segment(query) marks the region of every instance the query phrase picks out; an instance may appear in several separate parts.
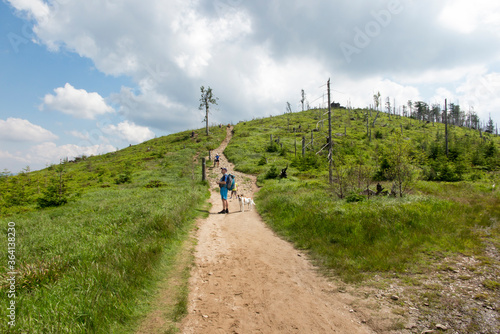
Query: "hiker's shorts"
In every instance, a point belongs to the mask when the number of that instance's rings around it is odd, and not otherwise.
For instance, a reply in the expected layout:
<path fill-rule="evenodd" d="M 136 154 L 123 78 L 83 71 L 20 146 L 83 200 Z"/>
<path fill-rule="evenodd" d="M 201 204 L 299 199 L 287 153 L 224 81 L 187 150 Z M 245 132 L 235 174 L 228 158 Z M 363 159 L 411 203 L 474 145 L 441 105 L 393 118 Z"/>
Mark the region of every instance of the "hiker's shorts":
<path fill-rule="evenodd" d="M 221 197 L 223 200 L 227 200 L 228 192 L 228 190 L 226 186 L 224 186 L 220 188 L 220 191 Z"/>

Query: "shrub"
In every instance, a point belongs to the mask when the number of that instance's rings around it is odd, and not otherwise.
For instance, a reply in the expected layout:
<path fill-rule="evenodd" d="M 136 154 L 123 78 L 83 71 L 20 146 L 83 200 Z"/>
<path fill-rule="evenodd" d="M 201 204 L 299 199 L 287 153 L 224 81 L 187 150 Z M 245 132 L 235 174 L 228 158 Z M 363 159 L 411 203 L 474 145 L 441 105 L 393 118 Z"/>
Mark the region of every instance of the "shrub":
<path fill-rule="evenodd" d="M 280 155 L 281 157 L 285 157 L 286 159 L 287 153 L 287 152 L 285 148 L 284 147 L 280 149 Z"/>
<path fill-rule="evenodd" d="M 265 175 L 265 179 L 274 179 L 278 177 L 279 175 L 279 173 L 277 167 L 274 165 L 272 165 L 268 171 L 267 171 Z"/>
<path fill-rule="evenodd" d="M 131 174 L 132 174 L 130 170 L 125 170 L 123 173 L 119 174 L 117 178 L 115 178 L 115 182 L 116 184 L 120 184 L 131 183 L 132 181 Z"/>
<path fill-rule="evenodd" d="M 391 167 L 391 166 L 387 158 L 385 157 L 383 157 L 381 161 L 379 170 L 377 170 L 374 176 L 374 181 L 386 181 L 387 179 L 387 172 Z"/>
<path fill-rule="evenodd" d="M 345 198 L 347 203 L 356 202 L 360 202 L 365 200 L 366 198 L 365 196 L 358 194 L 353 194 L 349 195 Z"/>
<path fill-rule="evenodd" d="M 467 166 L 462 162 L 464 161 L 459 161 L 455 164 L 448 161 L 444 157 L 431 163 L 430 167 L 424 169 L 423 179 L 429 181 L 438 181 L 455 182 L 463 180 L 463 176 L 467 169 Z"/>
<path fill-rule="evenodd" d="M 485 157 L 487 157 L 487 158 L 495 156 L 497 154 L 498 150 L 496 147 L 494 142 L 492 140 L 487 146 L 485 152 Z"/>
<path fill-rule="evenodd" d="M 161 181 L 157 180 L 151 180 L 147 185 L 146 183 L 145 188 L 157 188 L 165 186 L 166 184 Z"/>
<path fill-rule="evenodd" d="M 266 149 L 267 152 L 272 153 L 278 152 L 280 149 L 279 145 L 273 142 L 273 143 L 267 146 Z"/>
<path fill-rule="evenodd" d="M 266 165 L 267 163 L 267 159 L 265 155 L 264 156 L 263 155 L 259 161 L 258 160 L 258 165 L 261 166 Z"/>
<path fill-rule="evenodd" d="M 43 190 L 42 196 L 37 199 L 37 204 L 39 208 L 54 207 L 60 206 L 68 202 L 67 192 L 67 188 L 61 178 L 60 180 L 53 178 L 47 188 Z"/>
<path fill-rule="evenodd" d="M 60 194 L 57 185 L 50 185 L 44 192 L 43 196 L 37 199 L 37 203 L 39 208 L 54 207 L 60 206 L 67 203 L 68 199 L 66 195 L 64 194 Z"/>
<path fill-rule="evenodd" d="M 296 157 L 292 160 L 291 165 L 292 167 L 296 167 L 297 168 L 301 171 L 306 171 L 312 169 L 318 169 L 321 163 L 319 159 L 318 155 L 317 155 L 313 153 L 309 153 L 304 157 Z"/>

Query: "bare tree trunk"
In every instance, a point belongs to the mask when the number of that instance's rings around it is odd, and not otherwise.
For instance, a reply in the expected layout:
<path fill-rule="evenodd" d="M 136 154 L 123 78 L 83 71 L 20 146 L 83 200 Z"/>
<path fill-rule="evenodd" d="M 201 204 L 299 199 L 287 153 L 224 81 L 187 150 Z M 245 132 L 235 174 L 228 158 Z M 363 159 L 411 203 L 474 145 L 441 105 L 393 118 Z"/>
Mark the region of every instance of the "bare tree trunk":
<path fill-rule="evenodd" d="M 328 110 L 329 134 L 329 184 L 333 184 L 333 175 L 332 164 L 333 160 L 332 143 L 332 139 L 331 118 L 331 111 L 330 90 L 330 78 L 327 83 L 328 93 Z"/>
<path fill-rule="evenodd" d="M 374 120 L 372 124 L 373 128 L 375 125 L 375 123 L 380 112 L 380 110 L 378 110 Z"/>
<path fill-rule="evenodd" d="M 209 110 L 208 101 L 205 101 L 206 113 L 206 134 L 208 137 L 209 133 L 209 119 L 208 121 Z"/>
<path fill-rule="evenodd" d="M 305 155 L 305 136 L 303 136 L 302 139 L 302 156 L 304 159 Z"/>
<path fill-rule="evenodd" d="M 368 113 L 367 116 L 366 124 L 367 138 L 369 135 L 369 124 Z"/>
<path fill-rule="evenodd" d="M 204 158 L 202 158 L 202 181 L 205 181 L 206 179 L 206 159 Z"/>
<path fill-rule="evenodd" d="M 447 99 L 445 99 L 445 138 L 446 156 L 448 157 L 449 150 L 448 149 L 448 124 L 447 107 Z"/>

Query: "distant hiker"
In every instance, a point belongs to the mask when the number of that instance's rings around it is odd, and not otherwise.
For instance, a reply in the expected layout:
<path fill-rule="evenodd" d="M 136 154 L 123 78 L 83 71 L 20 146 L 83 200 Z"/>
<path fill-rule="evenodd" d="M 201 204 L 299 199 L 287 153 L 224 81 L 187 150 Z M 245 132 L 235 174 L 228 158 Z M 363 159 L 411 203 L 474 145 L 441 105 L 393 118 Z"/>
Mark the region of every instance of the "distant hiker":
<path fill-rule="evenodd" d="M 217 152 L 215 157 L 214 164 L 214 168 L 215 166 L 219 167 L 219 162 L 220 158 Z"/>
<path fill-rule="evenodd" d="M 237 182 L 236 184 L 235 182 L 234 187 L 231 191 L 231 194 L 230 199 L 232 199 L 234 194 L 236 198 L 237 196 Z"/>
<path fill-rule="evenodd" d="M 223 207 L 222 211 L 221 211 L 217 213 L 222 214 L 228 213 L 228 203 L 227 199 L 228 191 L 226 184 L 228 177 L 227 172 L 227 168 L 223 167 L 221 169 L 221 173 L 223 174 L 222 178 L 217 182 L 220 188 L 220 192 L 222 201 L 222 205 Z"/>

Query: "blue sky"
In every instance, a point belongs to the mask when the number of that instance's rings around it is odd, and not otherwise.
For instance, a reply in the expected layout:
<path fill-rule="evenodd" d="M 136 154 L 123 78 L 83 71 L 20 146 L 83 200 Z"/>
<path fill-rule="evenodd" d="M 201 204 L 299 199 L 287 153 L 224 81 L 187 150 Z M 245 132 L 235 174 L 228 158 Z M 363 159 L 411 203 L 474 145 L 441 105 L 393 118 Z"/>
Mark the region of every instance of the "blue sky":
<path fill-rule="evenodd" d="M 102 140 L 99 136 L 103 133 L 96 121 L 78 118 L 47 108 L 40 110 L 44 97 L 48 94 L 54 94 L 54 88 L 63 87 L 68 83 L 88 92 L 98 92 L 104 96 L 120 90 L 120 86 L 132 84 L 127 76 L 111 76 L 97 70 L 91 59 L 80 56 L 76 53 L 65 50 L 58 52 L 48 51 L 45 45 L 34 43 L 33 23 L 28 20 L 20 13 L 16 14 L 13 8 L 5 2 L 0 2 L 0 81 L 0 121 L 4 122 L 0 136 L 0 169 L 16 172 L 29 166 L 31 170 L 43 168 L 49 164 L 58 162 L 69 155 L 93 154 L 106 153 L 129 144 L 124 140 Z M 124 118 L 117 114 L 109 114 L 98 120 L 103 124 L 118 124 Z M 21 127 L 18 132 L 6 139 L 6 128 L 12 129 L 14 123 Z M 87 138 L 77 137 L 70 132 L 77 132 L 91 135 Z M 38 148 L 41 152 L 36 151 L 36 146 L 51 142 L 56 145 Z M 25 121 L 20 123 L 7 122 L 8 118 Z M 132 139 L 134 145 L 138 141 Z"/>
<path fill-rule="evenodd" d="M 1 0 L 0 5 L 0 170 L 19 171 L 28 166 L 34 171 L 66 157 L 104 153 L 170 133 L 202 127 L 203 112 L 198 110 L 200 86 L 210 86 L 220 101 L 211 114 L 212 123 L 226 123 L 284 113 L 287 101 L 298 111 L 303 88 L 310 106 L 320 106 L 326 93 L 325 82 L 331 77 L 334 100 L 357 107 L 366 107 L 373 103 L 373 94 L 380 90 L 383 101 L 388 97 L 400 108 L 409 100 L 443 104 L 445 98 L 460 105 L 463 111 L 474 110 L 484 122 L 490 117 L 500 124 L 500 5 L 495 1 L 367 0 L 336 2 L 320 0 L 185 0 L 119 0 L 84 1 L 68 0 Z"/>

